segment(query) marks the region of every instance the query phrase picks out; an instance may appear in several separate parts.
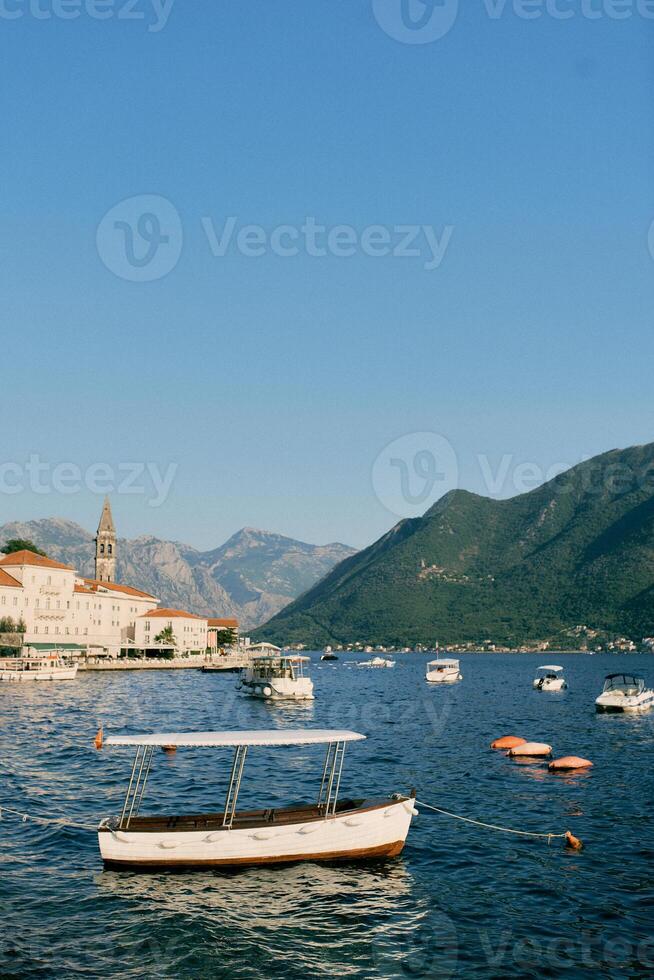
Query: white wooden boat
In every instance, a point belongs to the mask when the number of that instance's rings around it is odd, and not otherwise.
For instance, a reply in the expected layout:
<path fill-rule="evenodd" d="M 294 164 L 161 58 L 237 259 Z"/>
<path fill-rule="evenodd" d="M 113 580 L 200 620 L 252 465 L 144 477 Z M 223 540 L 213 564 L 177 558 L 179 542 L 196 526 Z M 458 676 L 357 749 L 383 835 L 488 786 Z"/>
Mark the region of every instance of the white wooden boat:
<path fill-rule="evenodd" d="M 243 671 L 236 689 L 250 696 L 272 701 L 279 700 L 314 700 L 314 689 L 313 682 L 304 672 L 304 665 L 310 661 L 309 657 L 294 655 L 280 655 L 256 657 L 250 666 Z"/>
<path fill-rule="evenodd" d="M 462 680 L 459 660 L 455 659 L 443 659 L 431 660 L 427 665 L 426 676 L 426 680 L 431 683 L 455 683 Z"/>
<path fill-rule="evenodd" d="M 376 668 L 391 668 L 395 666 L 396 662 L 397 661 L 377 656 L 370 660 L 357 663 L 359 667 Z"/>
<path fill-rule="evenodd" d="M 563 675 L 563 667 L 556 665 L 544 665 L 537 668 L 537 675 L 533 681 L 533 688 L 542 691 L 560 691 L 566 689 L 568 685 Z"/>
<path fill-rule="evenodd" d="M 78 668 L 76 664 L 68 664 L 56 650 L 39 654 L 31 652 L 25 655 L 14 657 L 0 658 L 0 682 L 15 683 L 67 680 L 76 678 Z"/>
<path fill-rule="evenodd" d="M 269 730 L 111 736 L 103 744 L 114 747 L 133 746 L 136 753 L 121 815 L 101 821 L 98 830 L 100 852 L 106 868 L 137 870 L 181 869 L 319 861 L 347 860 L 394 857 L 402 851 L 413 815 L 417 814 L 414 804 L 415 793 L 370 799 L 339 799 L 346 743 L 366 738 L 357 732 L 337 730 Z M 140 811 L 155 749 L 173 745 L 178 749 L 235 749 L 224 809 L 216 813 L 140 816 Z M 236 810 L 247 753 L 253 747 L 309 746 L 327 745 L 319 792 L 315 803 L 240 811 Z"/>
<path fill-rule="evenodd" d="M 595 701 L 596 711 L 617 712 L 638 712 L 647 710 L 654 705 L 654 690 L 646 689 L 644 679 L 632 674 L 622 672 L 606 675 L 602 694 Z"/>

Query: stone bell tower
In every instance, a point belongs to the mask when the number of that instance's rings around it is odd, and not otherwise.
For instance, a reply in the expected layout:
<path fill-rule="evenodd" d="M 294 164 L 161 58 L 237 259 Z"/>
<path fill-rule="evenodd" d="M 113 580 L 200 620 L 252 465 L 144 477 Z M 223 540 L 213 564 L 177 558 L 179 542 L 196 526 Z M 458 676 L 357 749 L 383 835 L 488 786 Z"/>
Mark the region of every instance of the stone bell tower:
<path fill-rule="evenodd" d="M 116 534 L 109 499 L 105 497 L 102 513 L 95 540 L 96 547 L 95 566 L 95 579 L 98 581 L 115 582 L 116 554 Z"/>

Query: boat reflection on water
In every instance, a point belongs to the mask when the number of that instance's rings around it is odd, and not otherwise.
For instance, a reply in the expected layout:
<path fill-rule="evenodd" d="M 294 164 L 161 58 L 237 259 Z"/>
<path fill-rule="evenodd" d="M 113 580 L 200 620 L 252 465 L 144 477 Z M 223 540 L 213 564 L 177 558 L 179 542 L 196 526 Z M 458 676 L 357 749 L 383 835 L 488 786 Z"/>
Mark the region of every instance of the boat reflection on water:
<path fill-rule="evenodd" d="M 342 909 L 347 909 L 347 919 L 391 916 L 395 918 L 405 905 L 407 912 L 415 913 L 415 883 L 402 858 L 376 865 L 307 863 L 276 867 L 256 867 L 187 873 L 133 874 L 108 870 L 98 873 L 95 882 L 105 896 L 130 902 L 135 901 L 154 912 L 185 916 L 219 914 L 221 926 L 240 930 L 260 927 L 280 928 L 291 919 L 304 918 L 313 927 L 339 933 L 343 926 Z M 330 912 L 337 918 L 329 923 Z"/>

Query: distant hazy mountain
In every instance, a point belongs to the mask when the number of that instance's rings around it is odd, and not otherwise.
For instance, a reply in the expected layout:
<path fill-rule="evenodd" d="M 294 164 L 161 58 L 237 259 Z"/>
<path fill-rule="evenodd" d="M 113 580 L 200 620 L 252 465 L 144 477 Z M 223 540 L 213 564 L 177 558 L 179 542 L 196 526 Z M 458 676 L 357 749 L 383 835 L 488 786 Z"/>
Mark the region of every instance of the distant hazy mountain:
<path fill-rule="evenodd" d="M 354 553 L 353 549 L 341 544 L 315 546 L 278 535 L 246 527 L 218 548 L 204 553 L 184 544 L 147 537 L 119 540 L 117 577 L 121 581 L 152 593 L 166 606 L 180 607 L 199 614 L 237 617 L 245 628 L 249 629 L 269 618 L 328 573 L 342 559 Z M 0 544 L 11 538 L 28 538 L 53 558 L 72 565 L 88 578 L 94 575 L 94 536 L 75 523 L 57 518 L 22 522 L 12 522 L 0 527 Z"/>
<path fill-rule="evenodd" d="M 342 562 L 328 576 L 272 619 L 259 633 L 276 642 L 304 642 L 312 646 L 343 642 L 414 644 L 496 641 L 510 645 L 547 639 L 556 644 L 562 633 L 584 625 L 637 639 L 654 634 L 654 448 L 654 444 L 603 454 L 574 468 L 533 491 L 508 500 L 493 500 L 457 489 L 441 499 L 421 518 L 402 521 L 375 544 Z"/>

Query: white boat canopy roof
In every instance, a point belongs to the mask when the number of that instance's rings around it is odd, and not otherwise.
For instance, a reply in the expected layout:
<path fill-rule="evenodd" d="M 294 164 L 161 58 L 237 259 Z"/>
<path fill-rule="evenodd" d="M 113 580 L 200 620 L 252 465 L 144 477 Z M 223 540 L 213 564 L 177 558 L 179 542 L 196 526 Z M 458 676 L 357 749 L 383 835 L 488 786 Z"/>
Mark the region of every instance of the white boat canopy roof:
<path fill-rule="evenodd" d="M 448 667 L 459 666 L 459 660 L 455 659 L 444 659 L 431 660 L 428 664 L 429 667 L 434 666 L 439 666 Z"/>
<path fill-rule="evenodd" d="M 363 740 L 367 736 L 351 731 L 344 730 L 297 729 L 267 730 L 175 733 L 110 736 L 105 739 L 105 746 L 124 746 L 161 747 L 165 746 L 192 747 L 284 746 L 333 743 Z"/>
<path fill-rule="evenodd" d="M 564 670 L 563 666 L 551 665 L 544 665 L 537 668 L 539 670 L 547 670 L 559 672 Z"/>

